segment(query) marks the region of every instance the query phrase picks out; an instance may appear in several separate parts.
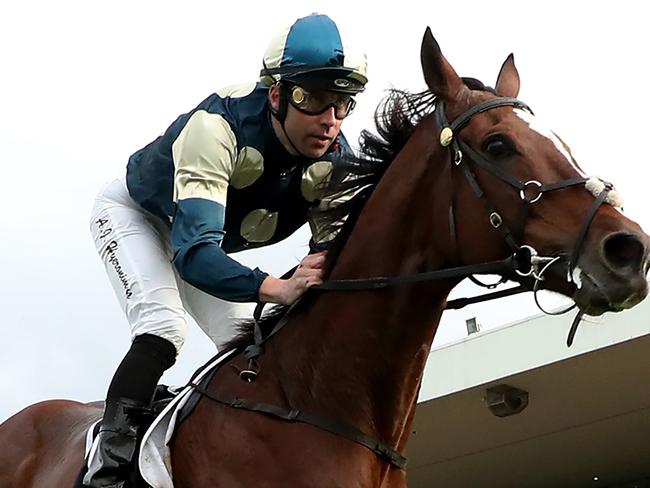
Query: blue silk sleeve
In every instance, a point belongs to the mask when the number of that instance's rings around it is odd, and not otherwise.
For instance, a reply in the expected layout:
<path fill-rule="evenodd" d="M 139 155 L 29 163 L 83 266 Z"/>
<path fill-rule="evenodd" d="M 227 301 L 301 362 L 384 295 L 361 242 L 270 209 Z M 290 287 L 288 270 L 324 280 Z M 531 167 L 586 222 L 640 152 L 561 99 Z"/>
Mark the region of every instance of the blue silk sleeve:
<path fill-rule="evenodd" d="M 221 204 L 203 198 L 188 198 L 177 202 L 171 233 L 172 244 L 174 253 L 173 263 L 182 279 L 205 292 L 221 299 L 234 302 L 257 302 L 259 298 L 259 289 L 267 274 L 256 268 L 252 270 L 229 257 L 220 246 L 224 233 L 225 209 Z"/>

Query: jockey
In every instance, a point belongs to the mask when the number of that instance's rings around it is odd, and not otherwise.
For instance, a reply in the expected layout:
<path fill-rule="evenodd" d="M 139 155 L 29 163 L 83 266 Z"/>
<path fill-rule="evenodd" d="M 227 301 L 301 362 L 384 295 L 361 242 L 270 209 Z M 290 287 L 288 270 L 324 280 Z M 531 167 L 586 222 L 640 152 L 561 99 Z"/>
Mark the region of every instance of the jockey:
<path fill-rule="evenodd" d="M 218 347 L 235 336 L 235 319 L 250 317 L 254 302 L 292 304 L 310 287 L 321 282 L 324 253 L 308 254 L 290 279 L 278 279 L 258 269 L 248 269 L 227 254 L 284 240 L 308 220 L 308 211 L 321 203 L 322 189 L 339 157 L 352 153 L 339 127 L 355 106 L 354 95 L 363 91 L 366 83 L 366 57 L 344 47 L 337 25 L 327 16 L 314 14 L 297 20 L 272 40 L 263 58 L 259 82 L 228 87 L 210 95 L 193 110 L 176 118 L 163 135 L 130 156 L 125 177 L 106 184 L 95 200 L 90 226 L 99 255 L 131 328 L 132 344 L 109 385 L 97 446 L 92 450 L 83 486 L 96 487 L 123 487 L 125 471 L 134 457 L 138 427 L 136 411 L 149 407 L 160 375 L 173 365 L 186 337 L 186 310 Z M 320 243 L 332 239 L 311 222 L 313 243 Z"/>

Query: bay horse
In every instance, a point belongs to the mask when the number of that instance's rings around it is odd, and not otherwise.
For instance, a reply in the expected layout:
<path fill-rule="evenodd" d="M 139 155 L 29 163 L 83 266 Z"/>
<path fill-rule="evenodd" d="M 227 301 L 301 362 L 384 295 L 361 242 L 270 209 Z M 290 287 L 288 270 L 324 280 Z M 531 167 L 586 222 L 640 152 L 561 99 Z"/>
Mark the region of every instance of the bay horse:
<path fill-rule="evenodd" d="M 357 177 L 340 181 L 332 175 L 332 192 L 351 184 L 370 187 L 348 200 L 350 215 L 328 256 L 329 281 L 320 290 L 312 290 L 281 319 L 265 319 L 275 330 L 254 355 L 257 377 L 243 382 L 237 371 L 250 370 L 252 360 L 240 354 L 219 370 L 202 390 L 204 397 L 178 430 L 170 444 L 175 487 L 399 488 L 407 485 L 404 457 L 425 363 L 449 292 L 469 271 L 495 270 L 528 286 L 539 286 L 570 296 L 582 312 L 593 315 L 626 309 L 640 302 L 647 295 L 648 235 L 611 205 L 612 185 L 587 179 L 562 140 L 539 123 L 527 106 L 516 99 L 521 82 L 511 54 L 502 66 L 494 90 L 473 79 L 458 77 L 427 28 L 421 46 L 421 62 L 428 91 L 417 95 L 394 91 L 377 113 L 378 137 L 364 132 L 361 157 L 348 163 Z M 68 401 L 48 401 L 29 407 L 0 425 L 0 485 L 4 488 L 71 487 L 81 464 L 85 429 L 101 415 L 101 407 Z M 334 220 L 337 208 L 320 216 Z M 463 272 L 438 273 L 452 268 Z M 237 340 L 241 346 L 251 334 Z"/>

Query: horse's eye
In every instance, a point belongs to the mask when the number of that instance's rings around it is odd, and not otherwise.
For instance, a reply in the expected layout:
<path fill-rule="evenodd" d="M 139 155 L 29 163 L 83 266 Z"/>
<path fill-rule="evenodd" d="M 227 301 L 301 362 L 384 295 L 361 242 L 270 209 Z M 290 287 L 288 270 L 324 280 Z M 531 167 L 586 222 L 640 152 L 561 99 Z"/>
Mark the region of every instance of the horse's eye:
<path fill-rule="evenodd" d="M 514 150 L 511 143 L 505 138 L 501 136 L 496 136 L 489 139 L 485 142 L 483 150 L 491 157 L 495 159 L 499 159 L 513 154 Z"/>

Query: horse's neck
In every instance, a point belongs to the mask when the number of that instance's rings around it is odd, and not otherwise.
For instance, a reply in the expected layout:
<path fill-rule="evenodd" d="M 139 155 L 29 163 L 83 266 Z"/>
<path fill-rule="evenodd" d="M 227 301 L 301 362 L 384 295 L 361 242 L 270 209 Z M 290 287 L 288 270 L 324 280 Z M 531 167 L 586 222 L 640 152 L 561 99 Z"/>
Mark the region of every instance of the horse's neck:
<path fill-rule="evenodd" d="M 386 439 L 400 440 L 415 403 L 422 372 L 447 294 L 453 285 L 447 282 L 412 285 L 374 291 L 326 292 L 299 318 L 289 342 L 294 342 L 292 350 L 282 360 L 287 362 L 282 369 L 309 385 L 307 391 L 291 380 L 284 382 L 288 397 L 308 408 L 315 408 L 324 413 L 348 420 Z M 331 275 L 331 279 L 410 274 L 440 266 L 445 258 L 431 252 L 436 235 L 447 232 L 446 202 L 432 205 L 434 192 L 443 185 L 437 173 L 445 171 L 443 162 L 432 163 L 426 157 L 434 148 L 424 137 L 434 139 L 432 129 L 425 127 L 419 141 L 417 132 L 407 146 L 393 162 L 364 209 Z"/>

